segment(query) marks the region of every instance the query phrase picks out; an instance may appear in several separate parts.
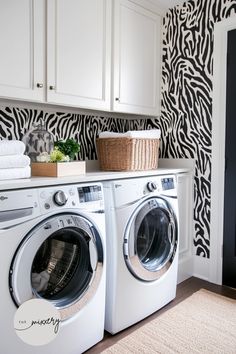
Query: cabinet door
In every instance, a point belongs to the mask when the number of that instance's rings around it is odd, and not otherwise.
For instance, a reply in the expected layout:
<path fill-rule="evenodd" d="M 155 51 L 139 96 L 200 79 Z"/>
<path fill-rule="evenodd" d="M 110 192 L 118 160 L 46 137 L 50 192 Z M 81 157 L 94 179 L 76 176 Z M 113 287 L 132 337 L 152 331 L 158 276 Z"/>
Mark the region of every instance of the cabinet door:
<path fill-rule="evenodd" d="M 0 96 L 10 98 L 36 100 L 43 100 L 44 96 L 44 91 L 43 87 L 44 83 L 45 31 L 44 0 L 0 0 L 0 46 L 1 50 L 0 57 Z"/>
<path fill-rule="evenodd" d="M 193 244 L 193 188 L 192 173 L 182 173 L 177 176 L 177 190 L 178 194 L 179 216 L 179 256 L 178 279 L 178 283 L 192 276 L 193 268 L 192 246 Z"/>
<path fill-rule="evenodd" d="M 161 45 L 160 40 L 161 18 L 157 15 L 127 0 L 116 0 L 115 3 L 114 23 L 115 21 L 114 36 L 114 85 L 113 110 L 115 111 L 139 114 L 144 114 L 155 115 L 159 114 L 160 86 Z"/>
<path fill-rule="evenodd" d="M 110 109 L 110 71 L 111 49 L 111 0 L 48 0 L 48 27 L 47 66 L 48 87 L 47 92 L 47 101 L 53 103 L 65 104 L 87 108 L 98 109 Z"/>

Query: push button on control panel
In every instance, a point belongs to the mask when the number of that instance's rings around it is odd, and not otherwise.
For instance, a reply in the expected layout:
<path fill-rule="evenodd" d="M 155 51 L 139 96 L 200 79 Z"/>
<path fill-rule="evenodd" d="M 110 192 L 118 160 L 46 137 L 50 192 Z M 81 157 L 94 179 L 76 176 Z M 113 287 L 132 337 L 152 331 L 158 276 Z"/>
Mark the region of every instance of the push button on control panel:
<path fill-rule="evenodd" d="M 45 203 L 44 205 L 45 209 L 48 209 L 46 210 L 50 209 L 50 204 L 49 203 Z"/>
<path fill-rule="evenodd" d="M 47 194 L 46 191 L 42 191 L 41 193 L 40 191 L 40 198 L 45 199 L 47 198 Z"/>
<path fill-rule="evenodd" d="M 69 190 L 69 195 L 72 196 L 76 195 L 75 194 L 75 191 L 72 189 Z"/>

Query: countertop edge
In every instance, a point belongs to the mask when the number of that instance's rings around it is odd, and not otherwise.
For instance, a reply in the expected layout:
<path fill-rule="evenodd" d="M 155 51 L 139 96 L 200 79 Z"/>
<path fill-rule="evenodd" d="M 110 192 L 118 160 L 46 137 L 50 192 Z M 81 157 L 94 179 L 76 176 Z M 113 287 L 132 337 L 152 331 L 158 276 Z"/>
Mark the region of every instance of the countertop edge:
<path fill-rule="evenodd" d="M 174 174 L 192 172 L 192 168 L 188 167 L 183 167 L 179 168 L 158 168 L 157 170 L 139 171 L 113 172 L 101 171 L 97 171 L 89 172 L 85 174 L 81 175 L 64 177 L 33 177 L 25 179 L 6 180 L 0 181 L 0 191 L 35 188 L 46 187 L 51 186 L 82 183 L 99 182 L 110 180 L 114 180 L 134 178 L 153 176 L 159 175 Z"/>

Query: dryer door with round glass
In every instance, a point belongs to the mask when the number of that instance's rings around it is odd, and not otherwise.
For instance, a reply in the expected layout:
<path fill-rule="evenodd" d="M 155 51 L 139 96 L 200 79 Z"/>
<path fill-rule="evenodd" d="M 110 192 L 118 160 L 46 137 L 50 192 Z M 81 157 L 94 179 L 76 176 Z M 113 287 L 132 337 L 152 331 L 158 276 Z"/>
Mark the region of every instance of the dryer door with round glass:
<path fill-rule="evenodd" d="M 100 236 L 97 230 L 89 220 L 79 215 L 70 213 L 65 213 L 52 216 L 35 227 L 25 238 L 19 247 L 12 262 L 10 273 L 10 292 L 15 303 L 19 305 L 33 297 L 46 299 L 51 302 L 59 309 L 62 319 L 66 319 L 79 311 L 93 296 L 99 284 L 103 269 L 103 248 Z"/>
<path fill-rule="evenodd" d="M 176 217 L 173 209 L 167 200 L 160 197 L 154 197 L 144 201 L 136 208 L 131 217 L 127 226 L 125 234 L 123 247 L 125 260 L 129 270 L 135 277 L 143 281 L 153 281 L 158 279 L 167 272 L 175 256 L 178 242 Z"/>

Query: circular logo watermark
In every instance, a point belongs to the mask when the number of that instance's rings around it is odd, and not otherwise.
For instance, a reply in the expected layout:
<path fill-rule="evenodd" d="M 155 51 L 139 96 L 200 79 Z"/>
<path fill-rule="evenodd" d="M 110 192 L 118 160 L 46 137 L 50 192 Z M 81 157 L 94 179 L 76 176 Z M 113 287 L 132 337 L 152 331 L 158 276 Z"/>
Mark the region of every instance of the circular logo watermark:
<path fill-rule="evenodd" d="M 15 314 L 14 321 L 14 326 L 16 333 L 21 340 L 30 345 L 37 346 L 44 345 L 54 340 L 58 333 L 59 332 L 61 320 L 59 311 L 48 301 L 41 299 L 32 299 L 23 303 L 17 310 Z"/>

